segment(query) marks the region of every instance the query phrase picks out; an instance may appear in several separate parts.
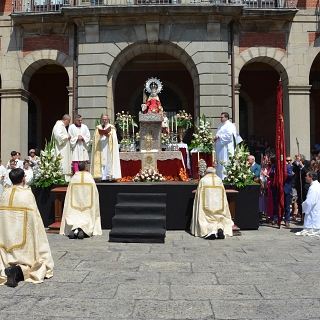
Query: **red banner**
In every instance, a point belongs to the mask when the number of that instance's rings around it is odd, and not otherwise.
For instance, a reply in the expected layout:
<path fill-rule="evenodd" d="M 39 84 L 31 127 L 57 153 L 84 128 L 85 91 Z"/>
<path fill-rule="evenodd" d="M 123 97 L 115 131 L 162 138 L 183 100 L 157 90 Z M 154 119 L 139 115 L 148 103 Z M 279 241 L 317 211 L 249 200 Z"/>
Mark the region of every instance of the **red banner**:
<path fill-rule="evenodd" d="M 284 185 L 286 178 L 287 174 L 286 165 L 286 151 L 285 144 L 284 123 L 282 107 L 282 82 L 280 81 L 277 87 L 277 115 L 275 148 L 276 148 L 276 167 L 274 179 L 274 186 L 277 187 L 278 203 L 278 227 L 280 228 L 281 224 L 284 214 Z"/>

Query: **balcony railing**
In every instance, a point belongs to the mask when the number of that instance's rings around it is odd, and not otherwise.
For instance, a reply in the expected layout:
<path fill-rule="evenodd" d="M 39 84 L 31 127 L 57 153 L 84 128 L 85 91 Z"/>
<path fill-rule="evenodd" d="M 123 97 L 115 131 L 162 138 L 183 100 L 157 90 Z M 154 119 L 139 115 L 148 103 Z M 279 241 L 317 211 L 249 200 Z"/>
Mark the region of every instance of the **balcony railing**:
<path fill-rule="evenodd" d="M 295 0 L 13 0 L 13 12 L 50 12 L 61 11 L 62 7 L 79 6 L 87 7 L 94 6 L 111 6 L 152 5 L 229 5 L 242 5 L 245 7 L 243 8 L 268 9 L 295 8 Z"/>

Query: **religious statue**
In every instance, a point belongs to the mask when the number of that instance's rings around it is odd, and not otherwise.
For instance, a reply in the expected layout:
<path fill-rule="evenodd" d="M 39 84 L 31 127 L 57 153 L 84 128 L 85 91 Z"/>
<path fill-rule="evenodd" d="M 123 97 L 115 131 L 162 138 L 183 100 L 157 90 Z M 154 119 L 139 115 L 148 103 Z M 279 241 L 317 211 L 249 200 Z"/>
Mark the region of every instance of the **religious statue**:
<path fill-rule="evenodd" d="M 150 94 L 146 102 L 141 105 L 143 113 L 145 114 L 150 113 L 154 113 L 158 114 L 160 112 L 162 113 L 163 109 L 161 105 L 160 98 L 159 100 L 158 94 L 162 89 L 162 85 L 160 81 L 156 78 L 150 78 L 146 83 L 145 87 L 146 91 Z"/>

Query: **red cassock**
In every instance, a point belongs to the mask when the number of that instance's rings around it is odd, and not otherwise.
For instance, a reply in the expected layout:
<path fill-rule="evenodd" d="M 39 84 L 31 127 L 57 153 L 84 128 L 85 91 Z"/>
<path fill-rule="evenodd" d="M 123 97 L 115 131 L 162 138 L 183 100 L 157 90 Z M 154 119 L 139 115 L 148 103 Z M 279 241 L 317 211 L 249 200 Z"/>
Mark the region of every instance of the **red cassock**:
<path fill-rule="evenodd" d="M 158 108 L 161 104 L 160 101 L 155 98 L 151 99 L 144 104 L 148 107 L 147 108 L 144 112 L 145 113 L 149 113 L 153 111 L 154 109 L 156 114 L 160 113 L 159 112 Z"/>

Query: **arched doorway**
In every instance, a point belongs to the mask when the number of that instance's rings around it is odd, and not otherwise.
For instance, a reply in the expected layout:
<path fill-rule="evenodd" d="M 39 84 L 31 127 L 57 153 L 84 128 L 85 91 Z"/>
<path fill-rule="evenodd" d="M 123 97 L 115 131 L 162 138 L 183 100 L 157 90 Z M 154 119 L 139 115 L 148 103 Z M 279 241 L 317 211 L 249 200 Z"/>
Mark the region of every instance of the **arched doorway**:
<path fill-rule="evenodd" d="M 275 139 L 276 121 L 277 93 L 276 89 L 279 82 L 280 76 L 276 69 L 266 63 L 260 62 L 252 62 L 244 66 L 241 70 L 239 77 L 239 83 L 241 84 L 240 95 L 242 91 L 246 93 L 247 97 L 252 101 L 252 108 L 248 109 L 247 120 L 251 121 L 251 123 L 245 124 L 240 123 L 240 128 L 245 127 L 250 128 L 248 134 L 248 138 L 252 135 L 254 135 L 258 141 L 262 136 L 270 146 L 274 146 Z M 258 148 L 255 156 L 259 162 L 261 152 Z"/>
<path fill-rule="evenodd" d="M 312 147 L 316 144 L 320 144 L 320 52 L 315 58 L 311 67 L 309 78 L 309 84 L 311 85 L 310 94 L 310 119 L 311 135 L 310 140 Z"/>
<path fill-rule="evenodd" d="M 159 96 L 161 103 L 169 118 L 182 109 L 189 113 L 194 117 L 194 87 L 192 79 L 189 72 L 183 64 L 176 58 L 170 55 L 163 53 L 146 53 L 136 56 L 125 64 L 119 73 L 116 80 L 115 89 L 114 111 L 117 113 L 123 111 L 135 115 L 138 122 L 138 115 L 141 110 L 141 105 L 143 102 L 143 93 L 144 83 L 151 77 L 156 77 L 162 81 L 163 85 L 163 89 Z M 185 140 L 188 140 L 187 135 Z"/>
<path fill-rule="evenodd" d="M 31 77 L 28 89 L 32 97 L 29 101 L 28 105 L 29 117 L 29 124 L 28 145 L 32 148 L 38 147 L 43 149 L 46 139 L 48 142 L 51 138 L 52 129 L 56 121 L 61 118 L 64 114 L 69 112 L 69 100 L 67 87 L 69 84 L 69 77 L 64 67 L 56 64 L 48 64 L 35 71 Z M 35 134 L 39 134 L 40 136 L 37 141 L 37 145 L 33 145 L 36 141 L 34 138 Z M 40 130 L 34 126 L 41 126 Z M 36 99 L 38 103 L 34 103 Z"/>

